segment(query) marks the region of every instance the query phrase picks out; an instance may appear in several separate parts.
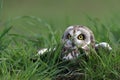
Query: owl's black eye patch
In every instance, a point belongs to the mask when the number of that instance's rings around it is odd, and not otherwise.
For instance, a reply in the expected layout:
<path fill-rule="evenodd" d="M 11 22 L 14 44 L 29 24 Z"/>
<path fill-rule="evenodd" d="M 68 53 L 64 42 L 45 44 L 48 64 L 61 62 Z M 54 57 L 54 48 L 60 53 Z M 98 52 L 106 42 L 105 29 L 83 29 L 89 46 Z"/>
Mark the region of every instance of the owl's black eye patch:
<path fill-rule="evenodd" d="M 66 38 L 69 39 L 71 38 L 71 35 L 69 34 L 67 34 Z"/>
<path fill-rule="evenodd" d="M 85 40 L 85 35 L 83 34 L 79 34 L 77 38 L 80 40 Z"/>

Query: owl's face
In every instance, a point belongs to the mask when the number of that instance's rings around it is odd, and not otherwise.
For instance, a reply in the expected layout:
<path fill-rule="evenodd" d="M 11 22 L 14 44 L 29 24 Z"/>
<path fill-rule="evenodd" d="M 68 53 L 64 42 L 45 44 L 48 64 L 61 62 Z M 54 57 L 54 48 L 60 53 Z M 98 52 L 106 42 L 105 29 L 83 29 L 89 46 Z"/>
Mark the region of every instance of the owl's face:
<path fill-rule="evenodd" d="M 76 51 L 78 48 L 82 48 L 84 50 L 89 50 L 89 45 L 92 45 L 93 47 L 94 43 L 94 36 L 91 30 L 88 28 L 84 26 L 77 25 L 75 26 L 69 26 L 65 31 L 62 38 L 62 41 L 64 45 L 64 48 L 65 50 L 70 49 L 71 51 L 75 51 L 73 52 L 71 53 L 77 52 L 79 51 Z"/>

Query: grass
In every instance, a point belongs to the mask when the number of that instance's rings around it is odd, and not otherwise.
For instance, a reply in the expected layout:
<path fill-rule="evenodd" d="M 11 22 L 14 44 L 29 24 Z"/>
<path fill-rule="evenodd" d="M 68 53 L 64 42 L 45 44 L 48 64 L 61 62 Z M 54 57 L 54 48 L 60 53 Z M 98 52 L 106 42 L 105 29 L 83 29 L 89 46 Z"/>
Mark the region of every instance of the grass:
<path fill-rule="evenodd" d="M 69 74 L 63 71 L 65 71 L 69 72 L 71 67 L 75 67 L 75 70 L 79 71 L 83 74 L 84 74 L 83 80 L 111 80 L 119 80 L 120 78 L 120 52 L 119 48 L 120 44 L 119 39 L 119 30 L 118 32 L 119 27 L 119 23 L 116 23 L 116 21 L 112 22 L 113 20 L 110 22 L 103 23 L 96 19 L 97 18 L 92 18 L 88 16 L 86 16 L 88 21 L 86 21 L 87 25 L 92 29 L 95 35 L 97 44 L 98 43 L 104 41 L 109 42 L 113 49 L 111 52 L 109 52 L 105 50 L 100 50 L 98 55 L 96 52 L 92 51 L 88 61 L 84 60 L 82 56 L 79 58 L 79 62 L 78 60 L 70 61 L 71 62 L 61 61 L 59 58 L 61 50 L 61 43 L 60 45 L 62 33 L 64 31 L 54 31 L 54 29 L 52 29 L 52 26 L 41 19 L 37 17 L 29 16 L 21 16 L 21 17 L 13 19 L 7 21 L 4 26 L 4 30 L 0 33 L 0 79 L 3 80 L 34 80 L 32 79 L 39 80 L 48 80 L 55 79 L 56 75 L 61 74 L 61 75 L 65 75 Z M 54 46 L 57 46 L 57 49 L 55 51 L 51 51 L 46 53 L 42 56 L 36 56 L 37 52 L 37 50 L 41 48 L 46 47 L 54 48 Z M 26 26 L 28 27 L 20 27 L 21 32 L 15 33 L 14 30 L 18 29 L 18 26 L 22 26 L 20 25 Z M 36 33 L 36 31 L 31 27 L 36 26 L 41 32 L 42 33 Z M 44 28 L 48 30 L 47 32 L 44 32 L 45 31 Z M 44 31 L 43 30 L 43 33 L 41 29 L 43 29 Z M 28 31 L 29 35 L 27 33 Z"/>
<path fill-rule="evenodd" d="M 54 22 L 48 21 L 50 22 L 46 22 L 45 20 L 38 17 L 32 16 L 19 16 L 15 18 L 9 19 L 1 25 L 0 26 L 5 28 L 1 29 L 0 36 L 0 80 L 50 80 L 55 79 L 57 75 L 62 75 L 65 77 L 69 75 L 71 71 L 72 68 L 74 73 L 74 71 L 79 71 L 81 74 L 80 79 L 85 80 L 119 80 L 120 78 L 120 48 L 119 50 L 120 45 L 120 41 L 119 37 L 120 37 L 119 33 L 120 27 L 119 20 L 120 22 L 120 16 L 118 15 L 114 15 L 112 14 L 113 17 L 111 19 L 102 21 L 101 19 L 92 17 L 88 15 L 85 15 L 86 19 L 85 24 L 87 26 L 94 32 L 96 40 L 96 44 L 97 43 L 104 41 L 110 43 L 113 49 L 109 52 L 103 49 L 99 50 L 99 53 L 96 53 L 93 49 L 91 52 L 90 56 L 89 56 L 87 61 L 85 60 L 83 56 L 81 56 L 77 59 L 72 61 L 64 61 L 60 59 L 60 54 L 62 45 L 61 42 L 61 38 L 65 28 L 69 25 L 72 24 L 69 19 L 70 19 L 68 15 L 63 25 L 58 22 L 56 24 L 58 24 L 59 28 L 57 28 Z M 45 47 L 49 48 L 53 48 L 56 46 L 57 48 L 54 52 L 54 50 L 47 52 L 42 56 L 38 56 L 36 55 L 38 50 Z M 2 14 L 2 8 L 1 6 L 0 9 L 0 14 Z M 79 22 L 77 20 L 72 23 Z M 60 80 L 60 77 L 56 78 Z M 2 6 L 3 2 L 1 5 Z"/>

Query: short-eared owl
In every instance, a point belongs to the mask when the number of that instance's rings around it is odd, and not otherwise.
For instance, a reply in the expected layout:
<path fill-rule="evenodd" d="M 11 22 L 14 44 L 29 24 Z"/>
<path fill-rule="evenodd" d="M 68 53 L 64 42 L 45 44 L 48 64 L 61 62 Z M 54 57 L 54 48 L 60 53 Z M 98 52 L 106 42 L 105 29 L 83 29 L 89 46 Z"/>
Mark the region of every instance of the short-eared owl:
<path fill-rule="evenodd" d="M 65 31 L 62 38 L 62 43 L 64 44 L 63 47 L 62 51 L 62 55 L 64 59 L 70 59 L 74 58 L 80 54 L 79 50 L 78 49 L 80 48 L 84 50 L 85 51 L 89 51 L 89 49 L 90 47 L 95 48 L 95 40 L 93 32 L 88 28 L 84 26 L 76 25 L 74 26 L 69 26 Z"/>
<path fill-rule="evenodd" d="M 70 60 L 72 59 L 76 59 L 74 58 L 78 57 L 79 53 L 80 55 L 81 53 L 79 49 L 82 49 L 85 53 L 86 55 L 88 51 L 89 53 L 90 48 L 96 49 L 100 49 L 98 48 L 101 47 L 106 48 L 110 50 L 112 49 L 109 45 L 108 43 L 104 42 L 98 43 L 100 44 L 95 44 L 95 40 L 93 32 L 88 28 L 89 27 L 79 25 L 75 25 L 73 26 L 69 26 L 65 31 L 62 37 L 62 42 L 63 46 L 62 48 L 61 55 L 62 59 Z M 47 51 L 50 51 L 50 48 L 49 50 L 46 48 L 39 50 L 38 54 L 40 54 L 40 55 Z M 55 48 L 54 49 L 55 51 Z"/>

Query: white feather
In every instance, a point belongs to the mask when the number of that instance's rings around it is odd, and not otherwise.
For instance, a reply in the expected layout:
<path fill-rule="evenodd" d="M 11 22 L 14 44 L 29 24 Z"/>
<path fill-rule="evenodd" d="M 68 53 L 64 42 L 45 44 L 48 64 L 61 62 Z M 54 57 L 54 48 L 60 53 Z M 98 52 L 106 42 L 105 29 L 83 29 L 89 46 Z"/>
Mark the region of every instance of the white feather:
<path fill-rule="evenodd" d="M 42 49 L 38 51 L 38 55 L 43 55 L 48 49 L 49 48 L 45 48 L 43 49 Z"/>
<path fill-rule="evenodd" d="M 95 47 L 99 47 L 106 48 L 109 50 L 112 50 L 111 46 L 106 42 L 102 42 L 100 43 L 95 45 Z"/>

